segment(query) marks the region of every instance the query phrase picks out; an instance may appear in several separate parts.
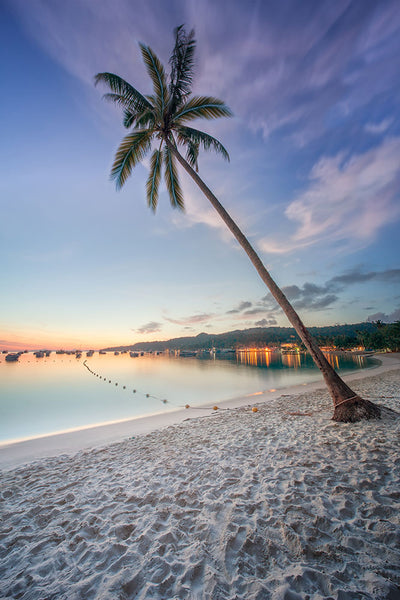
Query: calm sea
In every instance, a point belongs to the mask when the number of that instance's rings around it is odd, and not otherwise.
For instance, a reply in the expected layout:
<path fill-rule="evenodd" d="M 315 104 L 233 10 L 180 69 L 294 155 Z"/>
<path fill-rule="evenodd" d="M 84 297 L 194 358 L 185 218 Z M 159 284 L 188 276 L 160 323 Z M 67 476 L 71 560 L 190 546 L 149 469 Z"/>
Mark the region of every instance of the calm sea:
<path fill-rule="evenodd" d="M 174 410 L 187 404 L 192 406 L 207 405 L 212 406 L 221 401 L 248 394 L 314 381 L 321 378 L 310 357 L 304 354 L 292 355 L 254 351 L 234 355 L 229 358 L 193 357 L 181 358 L 169 355 L 146 355 L 132 358 L 129 354 L 112 354 L 100 355 L 96 352 L 91 358 L 83 354 L 81 359 L 66 354 L 58 355 L 53 353 L 47 358 L 37 358 L 31 353 L 21 355 L 19 361 L 14 363 L 5 362 L 5 355 L 0 355 L 0 442 L 29 438 L 82 427 Z M 375 365 L 374 361 L 363 357 L 345 354 L 328 356 L 334 366 L 342 373 Z"/>

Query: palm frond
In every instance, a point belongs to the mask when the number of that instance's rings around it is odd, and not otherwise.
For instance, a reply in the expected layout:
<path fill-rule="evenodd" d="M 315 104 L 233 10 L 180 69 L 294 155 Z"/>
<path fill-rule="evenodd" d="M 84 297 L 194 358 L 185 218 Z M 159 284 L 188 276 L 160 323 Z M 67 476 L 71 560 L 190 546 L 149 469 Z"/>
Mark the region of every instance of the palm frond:
<path fill-rule="evenodd" d="M 184 204 L 183 195 L 180 186 L 175 162 L 174 158 L 171 153 L 168 147 L 165 145 L 164 150 L 165 180 L 170 198 L 171 205 L 175 208 L 179 208 L 184 211 Z"/>
<path fill-rule="evenodd" d="M 199 145 L 190 141 L 189 140 L 187 144 L 186 159 L 193 168 L 194 168 L 197 173 L 198 170 L 198 165 Z"/>
<path fill-rule="evenodd" d="M 153 134 L 153 130 L 139 130 L 127 135 L 122 141 L 116 153 L 113 165 L 111 171 L 111 179 L 115 180 L 117 189 L 122 187 L 131 173 L 133 168 L 144 158 L 150 147 Z"/>
<path fill-rule="evenodd" d="M 192 30 L 186 35 L 183 24 L 174 30 L 175 38 L 175 45 L 169 62 L 171 67 L 170 88 L 170 114 L 173 114 L 178 106 L 180 106 L 184 98 L 190 94 L 192 85 L 194 64 L 194 55 L 196 44 L 194 37 L 194 30 Z"/>
<path fill-rule="evenodd" d="M 103 73 L 98 73 L 95 77 L 95 85 L 102 83 L 106 85 L 110 88 L 112 93 L 108 93 L 104 95 L 105 99 L 119 104 L 125 108 L 142 111 L 146 108 L 151 110 L 152 106 L 148 100 L 137 90 L 122 78 L 114 74 L 105 72 Z"/>
<path fill-rule="evenodd" d="M 176 113 L 173 117 L 173 121 L 177 124 L 198 118 L 212 119 L 222 117 L 228 117 L 232 116 L 232 113 L 228 106 L 224 104 L 221 100 L 211 97 L 192 97 L 189 101 L 184 104 Z"/>
<path fill-rule="evenodd" d="M 157 207 L 158 201 L 158 193 L 161 174 L 162 158 L 162 154 L 160 150 L 155 150 L 151 156 L 150 165 L 150 170 L 146 185 L 146 190 L 148 206 L 155 212 Z"/>
<path fill-rule="evenodd" d="M 125 128 L 129 128 L 134 124 L 136 116 L 136 114 L 127 109 L 124 110 L 123 124 Z"/>
<path fill-rule="evenodd" d="M 133 112 L 129 109 L 125 109 L 124 112 L 123 124 L 126 128 L 130 128 L 134 125 L 136 129 L 153 128 L 155 123 L 155 116 L 154 111 L 150 111 L 146 110 L 140 113 L 138 112 Z"/>
<path fill-rule="evenodd" d="M 202 131 L 185 126 L 177 126 L 176 130 L 178 142 L 183 145 L 186 145 L 190 142 L 203 147 L 204 150 L 209 150 L 211 149 L 222 155 L 225 160 L 230 160 L 228 152 L 218 140 L 212 136 Z"/>
<path fill-rule="evenodd" d="M 164 67 L 151 48 L 143 44 L 139 44 L 141 49 L 142 55 L 144 61 L 149 75 L 153 83 L 156 100 L 162 115 L 163 114 L 168 100 L 168 90 L 166 82 Z"/>
<path fill-rule="evenodd" d="M 134 125 L 138 128 L 152 128 L 155 126 L 156 122 L 156 115 L 154 111 L 150 111 L 146 110 L 141 113 L 142 114 L 137 114 L 136 119 L 136 125 Z"/>

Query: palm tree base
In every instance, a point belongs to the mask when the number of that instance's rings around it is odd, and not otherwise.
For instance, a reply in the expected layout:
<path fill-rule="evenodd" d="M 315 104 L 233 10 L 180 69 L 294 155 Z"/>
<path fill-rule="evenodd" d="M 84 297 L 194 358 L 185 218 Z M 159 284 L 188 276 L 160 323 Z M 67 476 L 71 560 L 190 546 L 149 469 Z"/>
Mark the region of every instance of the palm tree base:
<path fill-rule="evenodd" d="M 381 418 L 381 411 L 379 407 L 373 403 L 358 396 L 355 396 L 336 405 L 334 409 L 332 420 L 337 422 L 352 423 L 362 420 L 379 419 Z"/>

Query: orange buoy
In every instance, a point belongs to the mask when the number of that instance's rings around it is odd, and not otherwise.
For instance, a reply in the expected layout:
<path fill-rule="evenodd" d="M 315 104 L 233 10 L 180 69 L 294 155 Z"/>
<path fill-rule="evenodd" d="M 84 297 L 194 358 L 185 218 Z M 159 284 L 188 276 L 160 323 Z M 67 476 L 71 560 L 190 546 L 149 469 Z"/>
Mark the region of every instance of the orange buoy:
<path fill-rule="evenodd" d="M 186 409 L 190 408 L 190 406 L 191 405 L 187 404 L 185 406 Z"/>
<path fill-rule="evenodd" d="M 258 408 L 256 407 L 252 407 L 252 412 L 258 412 Z"/>
<path fill-rule="evenodd" d="M 215 406 L 214 405 L 213 410 L 217 411 L 215 410 L 218 410 L 218 406 Z"/>

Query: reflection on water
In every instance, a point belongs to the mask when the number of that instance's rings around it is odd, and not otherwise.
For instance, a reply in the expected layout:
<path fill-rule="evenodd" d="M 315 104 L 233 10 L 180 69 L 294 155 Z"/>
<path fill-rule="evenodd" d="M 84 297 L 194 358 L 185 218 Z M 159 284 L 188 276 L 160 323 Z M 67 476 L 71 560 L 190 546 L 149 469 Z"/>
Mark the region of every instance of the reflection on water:
<path fill-rule="evenodd" d="M 101 355 L 97 353 L 90 357 L 78 359 L 73 356 L 52 354 L 48 357 L 36 358 L 31 353 L 22 355 L 17 363 L 5 363 L 4 355 L 0 355 L 0 441 L 43 435 L 68 429 L 174 410 L 187 404 L 194 406 L 204 404 L 211 406 L 220 401 L 240 396 L 260 393 L 266 390 L 276 389 L 320 379 L 320 375 L 308 354 L 298 353 L 281 354 L 277 352 L 249 350 L 223 359 L 218 356 L 205 358 L 181 358 L 165 355 L 158 356 L 148 355 L 131 358 L 128 353 L 117 356 L 111 354 Z M 328 359 L 333 366 L 343 371 L 369 366 L 371 362 L 360 356 L 327 354 Z M 90 371 L 83 366 L 86 359 Z"/>
<path fill-rule="evenodd" d="M 265 349 L 247 349 L 236 352 L 236 361 L 241 364 L 263 368 L 267 367 L 272 368 L 282 368 L 286 367 L 296 369 L 315 369 L 314 363 L 311 357 L 308 353 L 300 351 L 282 352 Z M 325 355 L 331 366 L 337 370 L 352 370 L 355 368 L 364 368 L 369 365 L 369 359 L 364 356 L 348 353 L 326 352 Z"/>

